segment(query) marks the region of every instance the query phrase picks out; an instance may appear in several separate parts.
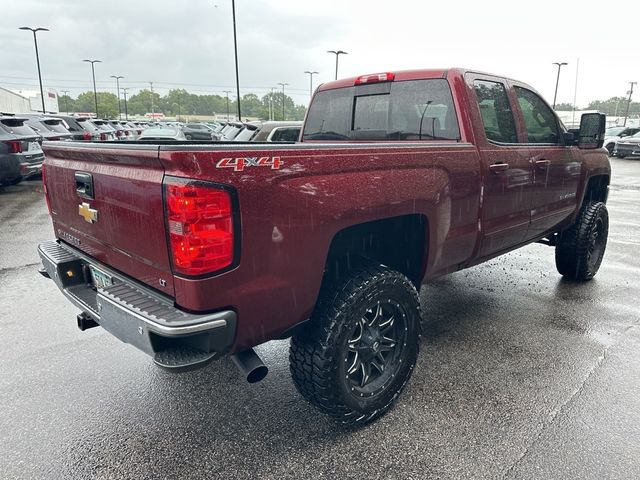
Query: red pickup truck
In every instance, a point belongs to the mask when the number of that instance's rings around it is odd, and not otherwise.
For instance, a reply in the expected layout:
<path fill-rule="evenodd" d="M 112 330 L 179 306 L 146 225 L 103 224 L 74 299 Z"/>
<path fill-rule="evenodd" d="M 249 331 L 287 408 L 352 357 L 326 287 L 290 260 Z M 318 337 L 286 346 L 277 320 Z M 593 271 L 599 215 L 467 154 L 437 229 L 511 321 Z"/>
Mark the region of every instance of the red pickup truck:
<path fill-rule="evenodd" d="M 388 410 L 409 379 L 418 355 L 421 317 L 418 289 L 424 281 L 471 266 L 535 241 L 554 246 L 558 273 L 573 280 L 588 280 L 596 274 L 604 254 L 608 228 L 606 202 L 611 169 L 603 145 L 604 115 L 583 115 L 579 131 L 568 132 L 548 105 L 529 85 L 506 78 L 462 69 L 389 72 L 334 81 L 320 86 L 312 98 L 299 142 L 278 144 L 201 142 L 45 143 L 44 188 L 57 239 L 39 245 L 43 276 L 53 279 L 65 296 L 83 312 L 76 318 L 81 329 L 98 326 L 152 356 L 159 366 L 178 371 L 197 367 L 229 354 L 251 382 L 260 380 L 268 371 L 251 347 L 270 340 L 291 337 L 290 364 L 295 387 L 315 406 L 345 423 L 367 422 Z"/>

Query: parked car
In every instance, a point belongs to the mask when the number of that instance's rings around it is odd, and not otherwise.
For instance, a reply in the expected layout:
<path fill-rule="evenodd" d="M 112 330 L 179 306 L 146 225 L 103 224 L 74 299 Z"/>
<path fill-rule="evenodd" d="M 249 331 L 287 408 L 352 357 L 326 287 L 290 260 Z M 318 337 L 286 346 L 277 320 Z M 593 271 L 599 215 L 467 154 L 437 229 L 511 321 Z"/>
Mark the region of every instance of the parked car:
<path fill-rule="evenodd" d="M 115 120 L 106 120 L 106 123 L 114 130 L 116 139 L 119 140 L 129 140 L 130 132 L 128 134 L 128 127 L 125 127 L 121 121 Z"/>
<path fill-rule="evenodd" d="M 41 173 L 44 156 L 40 142 L 41 136 L 27 125 L 28 118 L 13 116 L 0 116 L 0 185 L 15 185 L 22 180 Z"/>
<path fill-rule="evenodd" d="M 72 140 L 72 135 L 69 131 L 63 124 L 61 119 L 55 118 L 49 118 L 42 116 L 24 115 L 27 119 L 26 124 L 41 136 L 43 140 L 49 141 Z"/>
<path fill-rule="evenodd" d="M 262 141 L 273 142 L 284 141 L 289 142 L 294 141 L 298 141 L 303 122 L 299 121 L 284 122 L 282 121 L 267 121 L 262 123 L 258 131 L 251 141 Z"/>
<path fill-rule="evenodd" d="M 613 155 L 620 158 L 624 158 L 630 156 L 640 156 L 640 131 L 633 135 L 624 137 L 616 141 L 615 146 L 613 151 Z"/>
<path fill-rule="evenodd" d="M 244 124 L 241 122 L 230 122 L 219 132 L 220 140 L 225 141 L 230 141 L 234 139 L 240 131 L 244 128 Z"/>
<path fill-rule="evenodd" d="M 605 132 L 604 147 L 606 148 L 610 155 L 612 155 L 615 147 L 616 142 L 622 138 L 627 137 L 634 135 L 640 131 L 640 127 L 610 127 Z"/>
<path fill-rule="evenodd" d="M 118 137 L 115 128 L 111 126 L 108 120 L 96 119 L 90 121 L 98 128 L 100 134 L 99 141 L 115 141 Z"/>
<path fill-rule="evenodd" d="M 233 139 L 234 142 L 251 141 L 255 136 L 259 130 L 260 126 L 259 123 L 246 123 Z"/>
<path fill-rule="evenodd" d="M 150 127 L 144 130 L 137 140 L 142 141 L 183 141 L 187 140 L 184 134 L 180 128 L 169 126 L 160 126 L 156 127 Z"/>
<path fill-rule="evenodd" d="M 218 138 L 214 131 L 209 125 L 202 123 L 187 123 L 181 128 L 187 140 L 217 140 Z"/>
<path fill-rule="evenodd" d="M 252 347 L 271 340 L 291 337 L 289 360 L 293 383 L 303 398 L 344 424 L 364 424 L 388 411 L 409 381 L 417 362 L 422 321 L 419 287 L 429 280 L 481 263 L 534 242 L 555 247 L 556 271 L 571 281 L 588 281 L 597 274 L 605 253 L 608 229 L 607 199 L 611 167 L 603 146 L 605 116 L 597 113 L 582 114 L 580 131 L 567 131 L 551 107 L 532 87 L 518 81 L 471 70 L 441 69 L 372 74 L 325 83 L 316 89 L 308 109 L 300 142 L 267 146 L 233 143 L 206 146 L 189 144 L 109 145 L 80 145 L 46 142 L 46 194 L 57 239 L 39 244 L 42 271 L 82 313 L 72 320 L 82 329 L 98 326 L 151 356 L 157 365 L 175 371 L 198 368 L 229 354 L 250 383 L 261 380 L 268 371 Z M 574 284 L 562 293 L 582 295 Z"/>
<path fill-rule="evenodd" d="M 63 120 L 63 125 L 72 135 L 72 139 L 78 141 L 82 140 L 87 141 L 95 141 L 100 140 L 100 131 L 91 121 L 90 117 L 77 117 L 66 115 L 58 115 L 48 114 L 47 117 L 52 118 L 57 118 Z"/>

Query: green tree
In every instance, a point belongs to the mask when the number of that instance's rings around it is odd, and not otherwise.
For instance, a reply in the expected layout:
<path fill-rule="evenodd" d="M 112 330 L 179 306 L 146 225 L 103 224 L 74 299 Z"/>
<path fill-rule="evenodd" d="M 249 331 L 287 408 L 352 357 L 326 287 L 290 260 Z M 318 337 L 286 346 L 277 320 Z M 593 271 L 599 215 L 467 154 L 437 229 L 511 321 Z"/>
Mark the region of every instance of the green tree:
<path fill-rule="evenodd" d="M 157 92 L 153 92 L 153 96 L 150 90 L 144 89 L 137 94 L 131 96 L 128 100 L 128 108 L 129 114 L 136 115 L 143 115 L 152 112 L 152 98 L 153 100 L 153 111 L 157 113 L 166 113 L 164 110 L 164 102 L 161 102 L 161 97 Z"/>
<path fill-rule="evenodd" d="M 560 104 L 556 104 L 555 109 L 557 111 L 573 111 L 574 107 L 573 108 L 573 104 L 569 103 L 558 103 Z"/>
<path fill-rule="evenodd" d="M 97 92 L 98 106 L 98 116 L 101 118 L 116 118 L 118 115 L 118 100 L 115 94 L 107 92 Z M 74 112 L 80 112 L 95 113 L 95 104 L 94 93 L 91 91 L 80 94 L 74 103 Z"/>

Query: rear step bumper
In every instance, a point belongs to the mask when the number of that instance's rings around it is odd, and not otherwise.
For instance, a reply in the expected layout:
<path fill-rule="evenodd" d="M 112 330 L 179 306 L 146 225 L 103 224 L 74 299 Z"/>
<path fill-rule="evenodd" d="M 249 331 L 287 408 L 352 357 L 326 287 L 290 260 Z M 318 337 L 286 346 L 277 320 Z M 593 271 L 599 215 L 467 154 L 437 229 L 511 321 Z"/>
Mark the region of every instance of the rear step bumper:
<path fill-rule="evenodd" d="M 167 369 L 181 371 L 197 368 L 228 352 L 234 340 L 236 325 L 236 313 L 230 310 L 201 315 L 189 313 L 176 308 L 170 299 L 101 264 L 83 253 L 65 244 L 53 240 L 39 244 L 38 250 L 43 266 L 41 274 L 53 280 L 65 296 L 83 312 L 83 326 L 97 324 L 119 339 L 134 346 L 153 357 L 157 364 Z M 92 279 L 92 269 L 98 269 L 103 283 L 106 276 L 111 284 L 96 288 Z"/>

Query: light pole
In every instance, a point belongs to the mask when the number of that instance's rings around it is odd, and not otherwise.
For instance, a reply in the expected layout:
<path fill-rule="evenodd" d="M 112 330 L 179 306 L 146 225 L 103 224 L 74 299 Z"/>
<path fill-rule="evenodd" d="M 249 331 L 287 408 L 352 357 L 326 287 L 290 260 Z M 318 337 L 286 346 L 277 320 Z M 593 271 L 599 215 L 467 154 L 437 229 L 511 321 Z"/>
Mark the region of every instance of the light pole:
<path fill-rule="evenodd" d="M 37 40 L 36 33 L 39 31 L 50 31 L 46 28 L 38 27 L 34 28 L 23 26 L 25 27 L 19 27 L 20 30 L 28 30 L 32 32 L 34 40 L 36 57 L 39 80 L 40 89 L 42 104 L 42 113 L 45 114 L 46 112 L 41 73 Z"/>
<path fill-rule="evenodd" d="M 227 122 L 229 122 L 230 118 L 229 119 L 230 114 L 229 105 L 229 93 L 230 95 L 231 91 L 224 91 L 222 92 L 226 94 L 226 110 Z"/>
<path fill-rule="evenodd" d="M 273 108 L 273 91 L 275 87 L 271 87 L 270 89 L 269 104 L 269 120 L 273 120 L 274 115 Z"/>
<path fill-rule="evenodd" d="M 150 83 L 151 101 L 151 109 L 152 119 L 155 119 L 154 96 L 153 86 L 153 82 L 148 82 Z"/>
<path fill-rule="evenodd" d="M 557 95 L 558 88 L 560 73 L 561 67 L 569 64 L 565 62 L 554 62 L 553 64 L 558 66 L 557 77 L 554 96 L 553 107 L 555 110 Z"/>
<path fill-rule="evenodd" d="M 283 122 L 285 119 L 285 86 L 289 85 L 288 83 L 284 83 L 280 82 L 277 84 L 282 86 L 282 116 Z"/>
<path fill-rule="evenodd" d="M 310 76 L 310 97 L 312 96 L 313 92 L 313 76 L 314 74 L 318 74 L 320 72 L 314 71 L 306 71 L 303 73 L 309 74 Z"/>
<path fill-rule="evenodd" d="M 128 88 L 123 88 L 124 101 L 125 113 L 125 120 L 128 121 L 128 117 L 127 100 L 127 92 Z"/>
<path fill-rule="evenodd" d="M 238 53 L 237 44 L 236 27 L 235 4 L 235 0 L 232 0 L 232 5 L 233 27 L 234 44 L 235 64 L 236 81 L 237 97 L 237 108 L 238 120 L 242 122 L 241 111 L 241 101 L 239 85 Z"/>
<path fill-rule="evenodd" d="M 67 104 L 67 99 L 65 98 L 64 103 L 64 111 L 65 109 L 67 116 L 69 113 L 69 112 Z M 66 98 L 67 96 L 68 97 L 69 90 L 65 90 L 61 91 Z"/>
<path fill-rule="evenodd" d="M 121 111 L 120 96 L 119 79 L 126 78 L 122 76 L 118 76 L 112 75 L 109 77 L 117 79 L 116 80 L 117 86 L 118 107 L 119 116 L 118 119 L 121 120 Z"/>
<path fill-rule="evenodd" d="M 630 84 L 630 89 L 628 93 L 629 95 L 628 99 L 627 104 L 623 126 L 626 126 L 626 123 L 629 112 L 631 100 L 633 92 L 633 89 L 637 82 L 629 82 Z"/>
<path fill-rule="evenodd" d="M 96 117 L 97 118 L 99 117 L 98 112 L 98 103 L 96 86 L 94 64 L 97 63 L 101 63 L 101 61 L 99 60 L 92 60 L 86 59 L 82 61 L 85 62 L 91 63 L 92 73 L 93 82 L 94 94 Z"/>
<path fill-rule="evenodd" d="M 335 80 L 337 80 L 338 76 L 338 63 L 339 55 L 344 54 L 348 54 L 348 52 L 340 50 L 331 50 L 326 52 L 329 53 L 335 54 L 336 58 L 335 67 Z"/>

